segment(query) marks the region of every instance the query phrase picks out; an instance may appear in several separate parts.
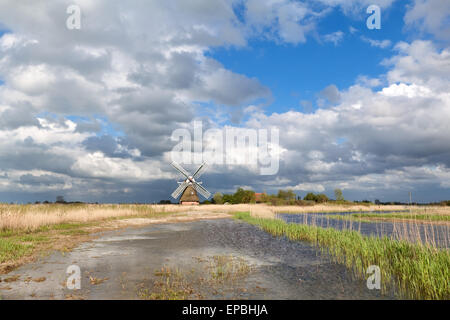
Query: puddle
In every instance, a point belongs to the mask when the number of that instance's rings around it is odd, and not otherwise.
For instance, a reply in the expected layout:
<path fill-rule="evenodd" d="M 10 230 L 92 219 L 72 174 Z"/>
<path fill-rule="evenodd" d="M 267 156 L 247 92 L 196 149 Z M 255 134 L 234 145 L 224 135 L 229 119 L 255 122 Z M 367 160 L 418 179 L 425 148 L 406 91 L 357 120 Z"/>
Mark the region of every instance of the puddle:
<path fill-rule="evenodd" d="M 93 240 L 95 242 L 114 242 L 125 241 L 144 240 L 150 240 L 159 239 L 156 237 L 142 236 L 132 235 L 128 235 L 126 236 L 115 236 L 97 239 Z"/>

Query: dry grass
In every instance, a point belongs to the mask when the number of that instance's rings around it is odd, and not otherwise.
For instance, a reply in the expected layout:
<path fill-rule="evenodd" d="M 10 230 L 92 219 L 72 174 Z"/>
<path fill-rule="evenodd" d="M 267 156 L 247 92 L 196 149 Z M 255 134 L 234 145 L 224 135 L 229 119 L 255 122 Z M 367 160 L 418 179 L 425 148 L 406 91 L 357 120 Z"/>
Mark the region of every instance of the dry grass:
<path fill-rule="evenodd" d="M 174 206 L 166 205 L 162 206 L 152 205 L 115 205 L 105 204 L 99 205 L 91 204 L 73 205 L 51 204 L 27 205 L 10 205 L 0 204 L 0 230 L 27 230 L 32 231 L 44 226 L 54 225 L 66 223 L 84 223 L 109 219 L 111 218 L 149 216 L 164 213 L 180 212 L 186 209 L 179 206 Z"/>
<path fill-rule="evenodd" d="M 231 255 L 216 255 L 203 258 L 197 257 L 192 258 L 198 263 L 188 268 L 180 264 L 176 267 L 172 267 L 165 265 L 154 272 L 154 277 L 147 283 L 142 283 L 138 285 L 137 295 L 140 299 L 149 300 L 176 300 L 214 298 L 231 298 L 238 299 L 240 294 L 252 289 L 247 289 L 246 279 L 254 269 L 245 259 Z"/>
<path fill-rule="evenodd" d="M 210 271 L 211 279 L 217 282 L 221 283 L 227 281 L 236 281 L 246 276 L 251 272 L 251 268 L 249 264 L 244 259 L 240 257 L 236 257 L 232 255 L 215 255 L 210 260 Z"/>
<path fill-rule="evenodd" d="M 276 213 L 334 212 L 359 212 L 407 210 L 411 207 L 403 206 L 381 206 L 320 204 L 306 207 L 298 206 L 271 206 L 263 204 L 212 205 L 189 206 L 171 205 L 147 205 L 125 204 L 118 205 L 110 204 L 44 204 L 18 205 L 0 204 L 0 230 L 28 230 L 32 231 L 44 226 L 66 223 L 84 223 L 114 218 L 135 217 L 146 217 L 163 213 L 218 213 L 249 212 L 254 216 L 265 218 L 274 218 Z M 441 214 L 450 213 L 450 207 L 412 207 L 412 210 L 426 213 Z"/>

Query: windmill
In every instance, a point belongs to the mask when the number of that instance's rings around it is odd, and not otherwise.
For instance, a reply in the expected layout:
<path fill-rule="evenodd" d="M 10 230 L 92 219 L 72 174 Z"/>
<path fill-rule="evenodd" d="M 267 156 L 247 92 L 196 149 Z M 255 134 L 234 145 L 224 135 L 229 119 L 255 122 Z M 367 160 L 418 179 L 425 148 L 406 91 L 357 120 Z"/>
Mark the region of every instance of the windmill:
<path fill-rule="evenodd" d="M 202 163 L 199 168 L 195 171 L 193 175 L 190 175 L 182 166 L 175 162 L 172 162 L 171 165 L 184 176 L 185 180 L 181 182 L 178 182 L 179 185 L 171 195 L 175 200 L 182 194 L 180 200 L 180 204 L 199 204 L 199 199 L 198 194 L 202 195 L 204 198 L 209 199 L 211 193 L 202 186 L 202 182 L 197 181 L 206 168 L 206 162 Z"/>

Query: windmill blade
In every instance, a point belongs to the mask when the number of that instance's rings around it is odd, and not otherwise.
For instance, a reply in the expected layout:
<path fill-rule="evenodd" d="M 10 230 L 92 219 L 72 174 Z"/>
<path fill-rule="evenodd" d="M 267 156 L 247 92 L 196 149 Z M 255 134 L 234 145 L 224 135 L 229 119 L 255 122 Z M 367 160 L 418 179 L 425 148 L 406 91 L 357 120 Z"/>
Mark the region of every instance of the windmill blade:
<path fill-rule="evenodd" d="M 189 173 L 180 165 L 174 161 L 171 164 L 173 167 L 181 173 L 187 178 L 189 177 Z"/>
<path fill-rule="evenodd" d="M 171 195 L 174 199 L 177 199 L 180 195 L 187 187 L 190 184 L 186 182 L 184 182 L 180 184 Z"/>
<path fill-rule="evenodd" d="M 205 162 L 200 165 L 200 166 L 193 175 L 193 177 L 196 181 L 199 178 L 207 167 L 206 162 Z"/>
<path fill-rule="evenodd" d="M 196 191 L 201 194 L 204 198 L 209 199 L 211 195 L 211 193 L 202 186 L 199 184 L 195 182 L 193 185 Z"/>

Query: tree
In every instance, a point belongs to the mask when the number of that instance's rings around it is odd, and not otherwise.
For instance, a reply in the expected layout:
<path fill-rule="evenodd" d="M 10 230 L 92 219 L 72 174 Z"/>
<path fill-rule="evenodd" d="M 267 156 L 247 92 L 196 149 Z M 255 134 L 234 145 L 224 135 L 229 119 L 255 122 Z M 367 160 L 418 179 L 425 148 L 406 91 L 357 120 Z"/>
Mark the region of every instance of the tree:
<path fill-rule="evenodd" d="M 214 203 L 217 204 L 223 204 L 224 202 L 223 196 L 220 192 L 216 192 L 213 197 Z"/>
<path fill-rule="evenodd" d="M 235 204 L 244 203 L 252 203 L 256 202 L 255 197 L 255 192 L 251 190 L 244 190 L 243 188 L 239 187 L 233 196 L 233 202 L 231 202 Z"/>
<path fill-rule="evenodd" d="M 336 201 L 343 201 L 346 199 L 344 199 L 342 190 L 338 188 L 337 187 L 334 191 L 334 193 Z"/>
<path fill-rule="evenodd" d="M 59 195 L 59 196 L 56 197 L 56 203 L 65 203 L 64 196 Z"/>
<path fill-rule="evenodd" d="M 234 202 L 233 195 L 228 194 L 224 194 L 226 195 L 223 195 L 223 202 L 226 203 L 233 204 Z"/>
<path fill-rule="evenodd" d="M 317 200 L 317 196 L 313 193 L 312 194 L 311 192 L 307 194 L 304 198 L 304 200 L 312 201 L 316 201 Z"/>
<path fill-rule="evenodd" d="M 261 196 L 261 198 L 260 198 L 262 203 L 266 203 L 270 201 L 271 197 L 270 195 L 269 195 L 264 191 Z M 255 201 L 256 203 L 256 198 Z"/>
<path fill-rule="evenodd" d="M 292 191 L 294 190 L 289 189 L 287 190 L 279 190 L 277 196 L 279 198 L 285 200 L 295 200 L 296 198 L 296 194 Z"/>
<path fill-rule="evenodd" d="M 324 194 L 320 194 L 316 195 L 316 202 L 321 203 L 327 202 L 329 200 L 327 196 Z"/>

